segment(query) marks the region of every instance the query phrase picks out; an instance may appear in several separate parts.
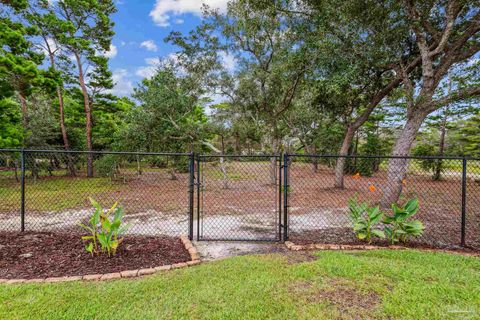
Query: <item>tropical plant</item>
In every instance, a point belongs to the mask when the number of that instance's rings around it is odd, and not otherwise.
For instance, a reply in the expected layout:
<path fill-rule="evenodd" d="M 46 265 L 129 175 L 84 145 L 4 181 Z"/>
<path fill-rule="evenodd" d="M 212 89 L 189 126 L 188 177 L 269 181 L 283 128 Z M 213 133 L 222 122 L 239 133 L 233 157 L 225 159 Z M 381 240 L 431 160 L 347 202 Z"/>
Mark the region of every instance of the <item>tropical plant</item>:
<path fill-rule="evenodd" d="M 117 207 L 118 203 L 117 202 L 106 212 L 99 203 L 90 197 L 89 200 L 95 209 L 87 224 L 79 223 L 79 226 L 90 233 L 88 236 L 82 236 L 82 240 L 88 241 L 85 247 L 86 251 L 91 254 L 98 253 L 106 253 L 110 256 L 116 254 L 116 250 L 123 240 L 120 236 L 128 229 L 128 225 L 124 225 L 122 221 L 124 211 L 122 207 Z"/>
<path fill-rule="evenodd" d="M 409 237 L 413 236 L 416 237 L 422 235 L 424 228 L 423 223 L 419 220 L 410 220 L 418 211 L 419 207 L 419 203 L 418 199 L 411 199 L 403 206 L 399 206 L 396 204 L 392 204 L 393 217 L 386 214 L 383 222 L 388 225 L 385 229 L 386 234 L 392 244 L 399 242 L 405 243 Z"/>
<path fill-rule="evenodd" d="M 385 238 L 385 233 L 381 230 L 375 227 L 378 223 L 382 222 L 383 214 L 380 210 L 379 206 L 373 207 L 369 206 L 366 202 L 360 203 L 355 199 L 350 199 L 349 202 L 350 217 L 352 221 L 353 225 L 353 230 L 357 237 L 361 240 L 365 239 L 369 243 L 371 243 L 373 237 Z"/>

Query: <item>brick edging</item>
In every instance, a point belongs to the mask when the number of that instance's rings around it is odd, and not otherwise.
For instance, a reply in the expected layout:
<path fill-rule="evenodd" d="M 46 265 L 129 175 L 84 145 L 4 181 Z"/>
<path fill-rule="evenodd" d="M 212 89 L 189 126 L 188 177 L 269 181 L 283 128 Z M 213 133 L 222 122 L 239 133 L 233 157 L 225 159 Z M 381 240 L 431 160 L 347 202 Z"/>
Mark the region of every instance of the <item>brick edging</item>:
<path fill-rule="evenodd" d="M 326 244 L 315 244 L 299 245 L 294 243 L 290 241 L 285 241 L 285 245 L 288 249 L 293 251 L 308 250 L 370 250 L 387 249 L 400 250 L 407 249 L 406 247 L 395 245 L 391 245 L 387 247 L 378 246 L 370 245 L 348 245 Z"/>
<path fill-rule="evenodd" d="M 71 276 L 55 277 L 31 279 L 0 279 L 0 284 L 16 284 L 39 283 L 56 283 L 60 282 L 85 281 L 100 281 L 124 278 L 141 277 L 139 276 L 150 275 L 162 271 L 174 269 L 183 268 L 201 263 L 200 256 L 197 250 L 190 240 L 185 236 L 180 236 L 180 239 L 188 252 L 189 252 L 191 259 L 190 261 L 168 265 L 165 265 L 152 268 L 148 268 L 132 270 L 127 270 L 113 273 L 97 274 L 91 274 L 80 276 Z"/>
<path fill-rule="evenodd" d="M 349 245 L 327 244 L 315 244 L 299 245 L 294 243 L 290 241 L 285 241 L 284 243 L 287 249 L 294 251 L 309 250 L 380 250 L 384 249 L 395 250 L 409 250 L 409 249 L 422 251 L 425 252 L 440 252 L 444 253 L 457 254 L 467 256 L 480 256 L 480 254 L 478 253 L 460 251 L 440 249 L 413 248 L 396 245 L 383 246 L 367 245 Z"/>

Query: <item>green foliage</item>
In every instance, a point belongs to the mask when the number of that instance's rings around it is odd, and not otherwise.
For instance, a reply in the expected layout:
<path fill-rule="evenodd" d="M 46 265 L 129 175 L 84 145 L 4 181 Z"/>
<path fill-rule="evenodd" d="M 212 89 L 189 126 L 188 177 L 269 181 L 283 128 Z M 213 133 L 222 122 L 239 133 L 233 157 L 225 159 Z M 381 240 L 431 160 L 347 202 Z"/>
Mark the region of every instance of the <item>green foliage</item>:
<path fill-rule="evenodd" d="M 385 226 L 385 232 L 389 240 L 393 244 L 400 242 L 407 243 L 408 238 L 421 236 L 424 230 L 424 226 L 422 222 L 418 220 L 410 220 L 418 212 L 419 206 L 418 199 L 411 199 L 403 206 L 399 206 L 396 204 L 392 204 L 393 215 L 391 216 L 386 215 L 383 222 L 389 226 Z"/>
<path fill-rule="evenodd" d="M 439 159 L 418 159 L 414 161 L 419 164 L 422 169 L 428 172 L 432 173 L 433 177 L 438 172 L 442 173 L 446 168 L 442 164 L 443 161 Z M 414 156 L 427 157 L 431 157 L 438 156 L 438 148 L 434 144 L 430 143 L 422 143 L 415 146 L 412 152 Z"/>
<path fill-rule="evenodd" d="M 11 98 L 5 98 L 0 100 L 0 148 L 13 148 L 20 147 L 22 143 L 24 134 L 22 127 L 21 120 L 21 116 L 18 104 L 14 102 Z"/>
<path fill-rule="evenodd" d="M 369 243 L 371 243 L 373 237 L 385 238 L 385 233 L 380 229 L 376 228 L 376 225 L 380 223 L 384 215 L 380 210 L 379 206 L 374 207 L 370 207 L 366 202 L 360 203 L 355 199 L 350 199 L 348 204 L 350 213 L 350 218 L 353 224 L 353 230 L 357 236 L 361 240 L 365 240 Z"/>
<path fill-rule="evenodd" d="M 202 143 L 208 136 L 205 130 L 207 119 L 204 108 L 198 105 L 199 100 L 191 91 L 189 85 L 189 77 L 178 76 L 172 65 L 165 64 L 160 66 L 155 75 L 150 79 L 144 79 L 135 91 L 134 96 L 141 104 L 126 115 L 126 125 L 121 128 L 116 136 L 115 148 L 126 150 L 138 150 L 154 152 L 156 151 L 171 152 L 202 150 Z"/>
<path fill-rule="evenodd" d="M 87 224 L 78 223 L 80 227 L 89 232 L 89 235 L 81 237 L 83 240 L 88 241 L 85 247 L 86 251 L 93 255 L 107 252 L 108 256 L 115 255 L 118 247 L 124 239 L 120 237 L 129 227 L 125 225 L 122 222 L 124 212 L 122 207 L 118 207 L 116 202 L 109 210 L 105 212 L 101 205 L 91 197 L 89 199 L 95 209 Z"/>
<path fill-rule="evenodd" d="M 107 154 L 102 156 L 102 157 L 95 161 L 95 166 L 97 175 L 101 177 L 108 177 L 112 178 L 117 174 L 119 173 L 119 165 L 120 159 L 117 155 L 111 154 Z"/>

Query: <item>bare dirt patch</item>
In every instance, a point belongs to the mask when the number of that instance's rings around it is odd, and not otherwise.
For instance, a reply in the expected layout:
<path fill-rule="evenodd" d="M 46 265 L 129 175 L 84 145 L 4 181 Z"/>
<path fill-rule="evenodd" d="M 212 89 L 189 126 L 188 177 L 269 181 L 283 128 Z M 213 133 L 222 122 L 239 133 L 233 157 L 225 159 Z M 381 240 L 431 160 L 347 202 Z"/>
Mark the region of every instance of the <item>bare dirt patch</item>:
<path fill-rule="evenodd" d="M 0 278 L 9 279 L 21 278 L 25 279 L 55 277 L 117 272 L 134 269 L 155 267 L 189 261 L 191 257 L 179 238 L 165 237 L 127 236 L 115 255 L 110 257 L 106 255 L 92 256 L 85 251 L 83 242 L 79 233 L 32 232 L 20 233 L 0 233 Z"/>
<path fill-rule="evenodd" d="M 318 256 L 315 255 L 314 252 L 310 251 L 288 251 L 283 254 L 286 258 L 287 259 L 287 263 L 291 264 L 295 264 L 314 261 L 318 259 Z"/>
<path fill-rule="evenodd" d="M 362 292 L 356 288 L 350 283 L 344 280 L 338 279 L 329 279 L 326 284 L 322 285 L 321 287 L 310 281 L 303 281 L 297 282 L 292 286 L 291 291 L 296 295 L 304 299 L 309 303 L 326 303 L 329 305 L 334 306 L 345 319 L 368 319 L 374 310 L 380 302 L 380 297 L 374 292 Z"/>

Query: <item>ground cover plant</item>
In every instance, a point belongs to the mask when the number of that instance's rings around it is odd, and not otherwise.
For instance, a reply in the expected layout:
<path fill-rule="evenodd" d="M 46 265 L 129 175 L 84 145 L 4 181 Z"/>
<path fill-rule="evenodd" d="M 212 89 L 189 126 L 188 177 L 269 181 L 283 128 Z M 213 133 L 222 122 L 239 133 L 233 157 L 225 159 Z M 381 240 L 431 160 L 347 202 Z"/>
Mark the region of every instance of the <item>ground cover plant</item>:
<path fill-rule="evenodd" d="M 92 198 L 89 199 L 94 208 L 93 212 L 87 223 L 78 222 L 80 227 L 89 233 L 88 235 L 82 236 L 82 240 L 87 241 L 85 248 L 93 257 L 94 254 L 107 253 L 109 257 L 111 254 L 115 255 L 118 247 L 125 239 L 121 236 L 127 231 L 129 226 L 123 223 L 124 208 L 117 206 L 119 202 L 115 202 L 111 208 L 105 211 L 100 204 Z"/>
<path fill-rule="evenodd" d="M 130 319 L 356 319 L 457 319 L 461 317 L 468 319 L 478 318 L 480 311 L 480 258 L 440 253 L 426 253 L 415 251 L 381 251 L 300 253 L 241 256 L 207 263 L 187 269 L 173 270 L 140 279 L 105 282 L 16 285 L 0 285 L 0 318 L 5 319 L 37 319 L 54 318 L 71 319 L 84 318 L 107 319 L 115 318 Z"/>

